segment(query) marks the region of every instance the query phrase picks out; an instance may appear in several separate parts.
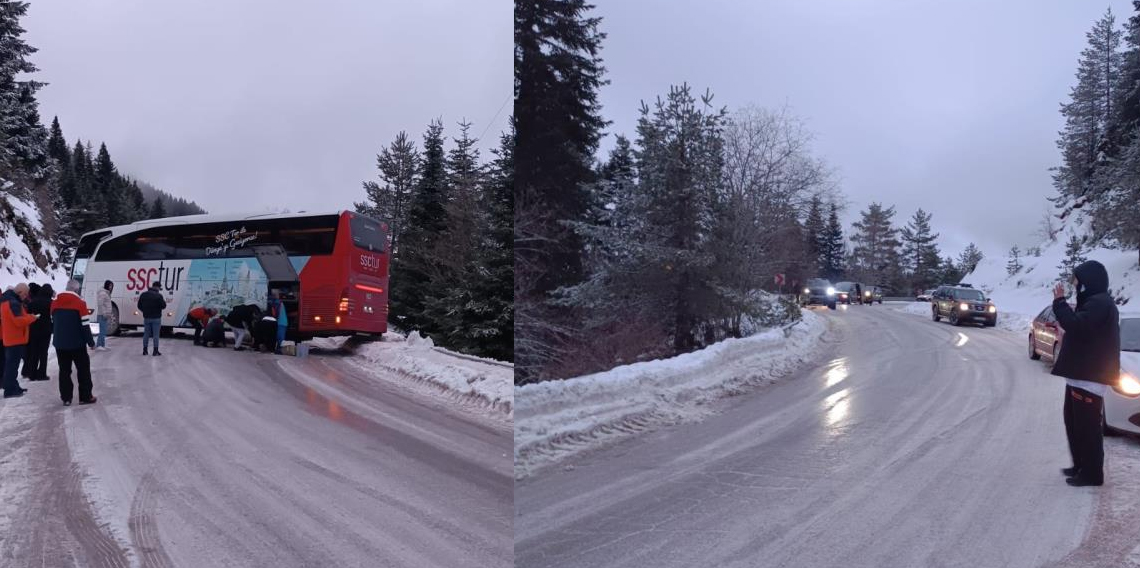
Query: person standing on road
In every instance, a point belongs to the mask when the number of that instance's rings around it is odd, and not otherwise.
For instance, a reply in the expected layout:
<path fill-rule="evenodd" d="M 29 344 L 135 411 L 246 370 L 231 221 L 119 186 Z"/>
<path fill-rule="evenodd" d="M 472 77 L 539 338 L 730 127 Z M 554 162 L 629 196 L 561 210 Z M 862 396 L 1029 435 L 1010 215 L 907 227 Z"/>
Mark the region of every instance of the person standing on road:
<path fill-rule="evenodd" d="M 281 348 L 286 336 L 288 322 L 286 308 L 280 297 L 279 293 L 275 291 L 270 293 L 269 306 L 269 312 L 276 320 L 277 326 L 274 350 L 274 354 L 282 354 Z"/>
<path fill-rule="evenodd" d="M 24 352 L 21 376 L 26 379 L 31 379 L 33 376 L 33 369 L 34 363 L 32 359 L 31 339 L 29 337 L 29 345 Z M 27 297 L 23 299 L 23 306 L 26 313 L 32 313 L 30 309 L 32 301 L 39 295 L 41 286 L 35 283 L 29 283 Z"/>
<path fill-rule="evenodd" d="M 205 328 L 208 324 L 210 320 L 215 314 L 214 310 L 202 306 L 198 306 L 190 310 L 188 314 L 188 320 L 194 329 L 194 345 L 202 345 L 202 335 Z"/>
<path fill-rule="evenodd" d="M 74 389 L 71 377 L 72 365 L 76 370 L 80 404 L 91 404 L 98 401 L 92 393 L 93 388 L 90 367 L 90 360 L 87 348 L 95 346 L 88 321 L 88 308 L 85 302 L 78 294 L 80 287 L 79 282 L 72 280 L 67 285 L 66 291 L 62 292 L 51 305 L 51 314 L 53 318 L 54 344 L 56 349 L 59 368 L 59 385 L 61 400 L 65 406 L 71 405 Z"/>
<path fill-rule="evenodd" d="M 159 338 L 161 331 L 161 324 L 162 312 L 167 306 L 166 302 L 161 293 L 161 285 L 157 281 L 152 283 L 147 291 L 141 294 L 137 303 L 137 307 L 144 317 L 144 344 L 143 355 L 148 355 L 148 349 L 150 338 L 154 338 L 154 356 L 160 356 L 159 345 Z"/>
<path fill-rule="evenodd" d="M 25 284 L 20 284 L 4 293 L 0 300 L 0 333 L 5 352 L 5 361 L 3 379 L 4 399 L 22 396 L 27 391 L 18 383 L 19 368 L 29 341 L 29 329 L 37 316 L 25 313 L 24 304 L 28 297 L 29 287 Z"/>
<path fill-rule="evenodd" d="M 96 342 L 96 349 L 102 351 L 107 349 L 106 344 L 106 338 L 109 324 L 114 314 L 114 308 L 111 298 L 111 294 L 113 290 L 114 284 L 111 280 L 106 280 L 102 288 L 97 293 L 97 302 L 96 311 L 99 333 Z"/>
<path fill-rule="evenodd" d="M 28 304 L 28 311 L 39 318 L 31 326 L 26 367 L 30 367 L 28 379 L 32 381 L 48 381 L 47 370 L 47 362 L 52 333 L 53 333 L 51 311 L 52 301 L 55 295 L 54 290 L 49 283 L 39 287 L 37 294 Z"/>
<path fill-rule="evenodd" d="M 1059 353 L 1051 374 L 1066 378 L 1067 383 L 1064 404 L 1064 420 L 1073 466 L 1062 470 L 1068 484 L 1074 486 L 1099 486 L 1103 484 L 1103 399 L 1109 385 L 1118 380 L 1120 371 L 1120 335 L 1118 310 L 1108 290 L 1109 282 L 1107 270 L 1100 262 L 1088 261 L 1074 269 L 1071 283 L 1077 292 L 1076 310 L 1067 303 L 1064 286 L 1059 283 L 1054 290 L 1053 312 L 1064 334 Z"/>

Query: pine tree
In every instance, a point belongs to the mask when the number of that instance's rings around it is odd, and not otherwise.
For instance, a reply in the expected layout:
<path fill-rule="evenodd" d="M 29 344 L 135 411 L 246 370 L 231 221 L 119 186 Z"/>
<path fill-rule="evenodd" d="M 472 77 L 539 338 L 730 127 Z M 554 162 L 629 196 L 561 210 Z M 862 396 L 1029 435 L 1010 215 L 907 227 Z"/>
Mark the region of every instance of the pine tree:
<path fill-rule="evenodd" d="M 838 215 L 838 205 L 831 203 L 826 231 L 822 270 L 826 278 L 836 280 L 846 273 L 846 245 L 841 224 Z"/>
<path fill-rule="evenodd" d="M 71 155 L 57 116 L 52 121 L 48 143 L 48 155 L 59 163 L 69 163 Z"/>
<path fill-rule="evenodd" d="M 611 151 L 607 160 L 598 173 L 599 181 L 592 186 L 590 206 L 586 221 L 592 225 L 605 226 L 615 223 L 622 214 L 619 210 L 619 203 L 627 198 L 633 190 L 636 178 L 634 153 L 629 140 L 623 135 L 618 135 L 615 140 L 615 146 Z M 628 204 L 620 204 L 624 208 L 628 208 Z"/>
<path fill-rule="evenodd" d="M 895 211 L 894 207 L 884 208 L 880 203 L 872 203 L 867 210 L 861 213 L 861 219 L 854 224 L 852 260 L 858 277 L 867 283 L 881 284 L 896 283 L 900 273 L 898 267 L 900 242 L 898 238 L 898 230 L 891 224 Z"/>
<path fill-rule="evenodd" d="M 495 158 L 490 166 L 484 187 L 483 203 L 486 210 L 487 226 L 480 253 L 480 263 L 484 276 L 473 283 L 475 288 L 474 295 L 487 305 L 487 311 L 495 317 L 483 321 L 478 334 L 480 341 L 478 354 L 502 360 L 514 360 L 514 255 L 513 251 L 514 233 L 513 221 L 514 207 L 514 163 L 515 137 L 512 123 L 511 128 L 501 136 L 499 147 L 494 150 Z"/>
<path fill-rule="evenodd" d="M 822 201 L 819 196 L 815 195 L 811 199 L 807 216 L 804 223 L 804 230 L 808 255 L 807 260 L 809 271 L 815 272 L 821 269 L 824 265 L 825 252 L 828 246 L 825 222 L 823 218 Z"/>
<path fill-rule="evenodd" d="M 1009 259 L 1007 263 L 1007 273 L 1009 276 L 1013 276 L 1022 270 L 1023 266 L 1021 262 L 1021 250 L 1014 244 L 1009 253 Z"/>
<path fill-rule="evenodd" d="M 0 141 L 0 161 L 11 167 L 17 167 L 34 179 L 41 179 L 47 176 L 47 133 L 40 122 L 35 94 L 44 84 L 29 79 L 19 80 L 38 70 L 28 58 L 37 51 L 22 39 L 24 31 L 19 20 L 26 15 L 29 3 L 7 0 L 0 3 Z"/>
<path fill-rule="evenodd" d="M 983 254 L 972 241 L 959 256 L 958 266 L 960 273 L 964 276 L 973 272 L 977 266 L 984 258 Z"/>
<path fill-rule="evenodd" d="M 133 205 L 132 221 L 136 221 L 149 218 L 150 211 L 145 198 L 137 181 L 132 180 L 130 184 L 130 191 L 131 201 Z"/>
<path fill-rule="evenodd" d="M 1072 234 L 1066 245 L 1065 257 L 1058 267 L 1061 280 L 1066 280 L 1071 277 L 1075 268 L 1087 260 L 1083 253 L 1083 241 L 1076 234 Z"/>
<path fill-rule="evenodd" d="M 363 183 L 367 201 L 355 204 L 356 211 L 386 221 L 389 228 L 390 252 L 393 258 L 398 257 L 400 237 L 406 226 L 409 204 L 417 183 L 421 159 L 417 148 L 406 132 L 400 131 L 392 143 L 377 156 L 377 165 L 380 182 L 370 180 Z"/>
<path fill-rule="evenodd" d="M 162 198 L 156 198 L 153 203 L 149 216 L 150 219 L 161 219 L 167 217 L 165 205 Z"/>
<path fill-rule="evenodd" d="M 1056 143 L 1062 152 L 1063 162 L 1054 175 L 1054 184 L 1060 195 L 1055 201 L 1059 206 L 1079 198 L 1096 198 L 1099 193 L 1095 180 L 1097 167 L 1107 143 L 1109 123 L 1116 119 L 1115 105 L 1120 98 L 1117 92 L 1122 62 L 1120 50 L 1121 32 L 1115 26 L 1115 19 L 1110 8 L 1087 35 L 1089 45 L 1082 51 L 1077 74 L 1077 84 L 1072 88 L 1069 102 L 1062 105 L 1062 114 L 1065 118 L 1065 125 Z"/>
<path fill-rule="evenodd" d="M 429 324 L 424 314 L 427 289 L 425 285 L 438 268 L 431 254 L 434 245 L 440 241 L 440 236 L 446 227 L 447 217 L 446 205 L 449 199 L 447 193 L 448 184 L 442 120 L 437 119 L 431 122 L 424 136 L 423 159 L 417 185 L 408 209 L 406 230 L 402 231 L 401 258 L 392 264 L 390 291 L 390 317 L 395 324 L 406 330 L 418 330 Z"/>
<path fill-rule="evenodd" d="M 899 232 L 903 243 L 903 256 L 905 269 L 911 273 L 911 288 L 926 289 L 933 285 L 937 279 L 937 271 L 940 255 L 936 242 L 939 235 L 933 234 L 930 223 L 932 215 L 919 208 L 908 224 Z"/>
<path fill-rule="evenodd" d="M 531 380 L 558 356 L 555 344 L 565 340 L 557 330 L 578 326 L 567 311 L 558 311 L 549 303 L 551 291 L 583 281 L 583 246 L 571 224 L 585 221 L 589 203 L 587 189 L 594 180 L 593 161 L 606 120 L 602 119 L 598 91 L 606 83 L 599 51 L 605 35 L 598 30 L 600 18 L 588 16 L 593 7 L 584 0 L 518 0 L 514 6 L 514 113 L 517 141 L 515 152 L 515 219 L 518 290 L 515 296 L 521 334 L 528 336 L 517 361 L 516 380 L 520 384 Z"/>

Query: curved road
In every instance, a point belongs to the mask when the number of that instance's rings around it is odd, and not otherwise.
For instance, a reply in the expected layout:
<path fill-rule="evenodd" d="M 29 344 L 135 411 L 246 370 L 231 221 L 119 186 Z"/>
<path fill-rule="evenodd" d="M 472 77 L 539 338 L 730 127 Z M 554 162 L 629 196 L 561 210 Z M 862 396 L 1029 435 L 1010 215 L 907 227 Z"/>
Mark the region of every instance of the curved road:
<path fill-rule="evenodd" d="M 517 567 L 723 567 L 1120 566 L 1140 540 L 1137 506 L 1121 507 L 1113 501 L 1119 494 L 1140 503 L 1135 475 L 1113 477 L 1114 452 L 1140 452 L 1134 440 L 1110 440 L 1107 487 L 1074 489 L 1066 486 L 1058 468 L 1069 465 L 1061 417 L 1063 383 L 1027 357 L 1018 335 L 989 328 L 956 328 L 881 306 L 823 312 L 833 326 L 819 364 L 775 385 L 727 402 L 724 411 L 702 422 L 659 430 L 575 460 L 573 468 L 554 469 L 515 484 Z"/>
<path fill-rule="evenodd" d="M 22 490 L 0 490 L 7 516 L 0 514 L 0 565 L 65 567 L 360 566 L 512 566 L 512 431 L 508 420 L 493 420 L 455 412 L 452 407 L 393 380 L 371 378 L 333 355 L 300 359 L 195 347 L 185 340 L 162 340 L 164 358 L 142 357 L 139 337 L 112 340 L 112 351 L 92 354 L 98 405 L 60 407 L 53 365 L 51 382 L 29 384 L 29 397 L 3 402 L 0 418 L 12 417 L 4 431 L 7 448 L 0 456 L 8 473 L 26 473 Z"/>

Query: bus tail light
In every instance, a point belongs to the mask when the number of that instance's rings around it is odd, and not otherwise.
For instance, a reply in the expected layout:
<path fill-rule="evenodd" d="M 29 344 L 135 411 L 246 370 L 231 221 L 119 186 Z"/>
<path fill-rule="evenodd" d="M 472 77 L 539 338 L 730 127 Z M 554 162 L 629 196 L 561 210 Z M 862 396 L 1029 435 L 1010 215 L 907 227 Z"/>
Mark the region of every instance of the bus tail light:
<path fill-rule="evenodd" d="M 338 306 L 338 311 L 342 313 L 349 312 L 352 306 L 352 303 L 349 296 L 349 290 L 345 289 L 342 293 Z"/>
<path fill-rule="evenodd" d="M 335 321 L 336 324 L 339 325 L 341 324 L 341 318 L 340 316 L 336 316 Z"/>
<path fill-rule="evenodd" d="M 369 286 L 361 284 L 356 284 L 355 287 L 360 290 L 369 292 L 378 293 L 383 293 L 383 289 L 381 288 Z"/>

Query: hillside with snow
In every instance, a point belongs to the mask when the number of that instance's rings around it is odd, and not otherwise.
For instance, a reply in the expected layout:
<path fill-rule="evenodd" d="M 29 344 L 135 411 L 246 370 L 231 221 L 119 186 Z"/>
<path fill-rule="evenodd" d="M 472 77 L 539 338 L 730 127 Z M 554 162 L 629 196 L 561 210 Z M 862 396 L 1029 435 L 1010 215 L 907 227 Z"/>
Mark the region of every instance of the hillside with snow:
<path fill-rule="evenodd" d="M 0 290 L 22 282 L 50 283 L 58 290 L 62 290 L 67 278 L 66 271 L 59 264 L 59 252 L 48 237 L 42 211 L 28 191 L 23 193 L 13 181 L 0 181 L 0 271 Z"/>
<path fill-rule="evenodd" d="M 1038 248 L 1021 258 L 1022 269 L 1011 276 L 1007 270 L 1008 257 L 993 255 L 985 259 L 961 281 L 983 290 L 993 299 L 999 310 L 999 327 L 1015 331 L 1025 331 L 1034 317 L 1052 301 L 1052 288 L 1061 278 L 1061 265 L 1066 256 L 1066 246 L 1073 235 L 1087 243 L 1080 254 L 1086 259 L 1098 261 L 1105 265 L 1109 274 L 1111 292 L 1123 311 L 1129 309 L 1140 310 L 1140 268 L 1135 250 L 1116 250 L 1087 242 L 1091 233 L 1087 216 L 1078 209 L 1064 220 L 1054 238 L 1041 243 Z"/>

